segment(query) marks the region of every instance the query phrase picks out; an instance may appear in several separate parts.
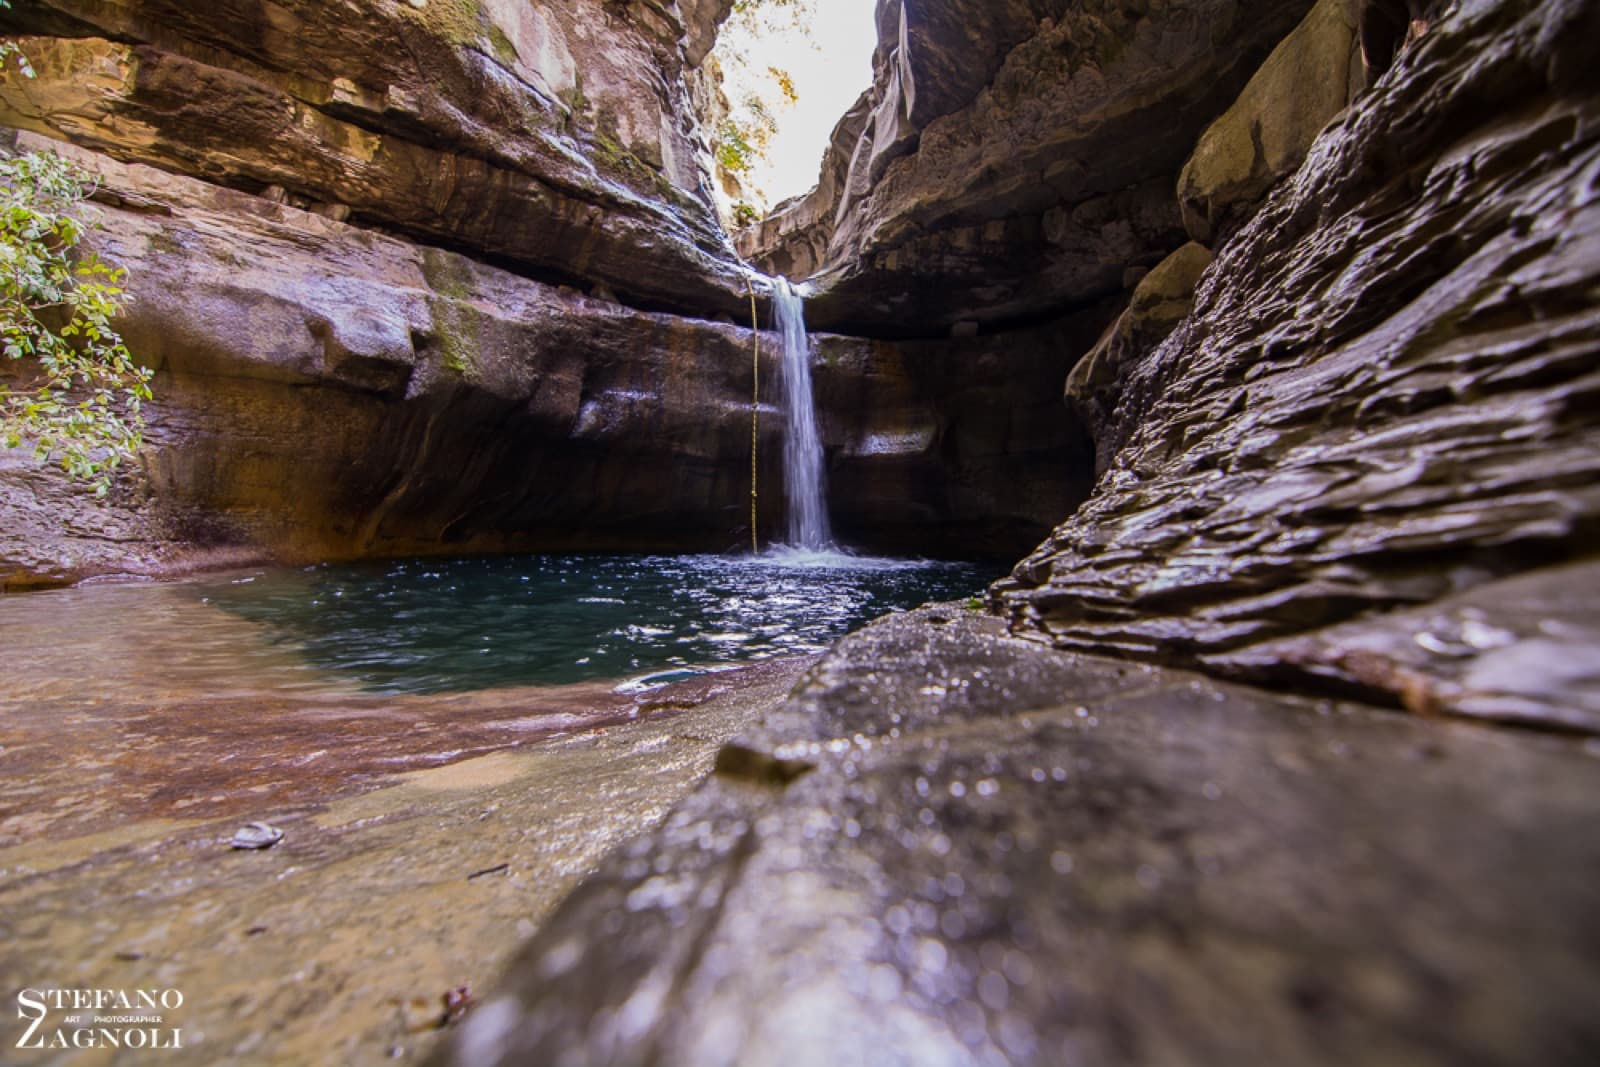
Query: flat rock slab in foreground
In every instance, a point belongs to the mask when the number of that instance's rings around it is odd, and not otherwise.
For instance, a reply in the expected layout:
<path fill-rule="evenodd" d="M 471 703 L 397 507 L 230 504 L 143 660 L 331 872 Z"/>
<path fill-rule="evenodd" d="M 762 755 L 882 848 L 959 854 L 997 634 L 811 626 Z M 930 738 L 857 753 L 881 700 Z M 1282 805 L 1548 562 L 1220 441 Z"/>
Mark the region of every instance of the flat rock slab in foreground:
<path fill-rule="evenodd" d="M 1020 1062 L 1090 1064 L 1572 1064 L 1600 1062 L 1600 763 L 1593 742 L 1426 720 L 1349 705 L 1319 704 L 1173 671 L 1056 652 L 1004 636 L 997 622 L 953 606 L 883 621 L 840 645 L 756 736 L 723 750 L 717 774 L 653 833 L 614 855 L 523 951 L 502 989 L 468 1017 L 445 1059 L 461 1064 L 950 1064 Z"/>

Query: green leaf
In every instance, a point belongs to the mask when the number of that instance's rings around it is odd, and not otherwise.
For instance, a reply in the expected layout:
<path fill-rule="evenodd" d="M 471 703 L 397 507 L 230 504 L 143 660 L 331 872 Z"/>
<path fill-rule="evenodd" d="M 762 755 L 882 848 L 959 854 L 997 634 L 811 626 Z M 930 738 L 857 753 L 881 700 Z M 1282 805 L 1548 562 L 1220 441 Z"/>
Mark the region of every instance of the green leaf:
<path fill-rule="evenodd" d="M 27 390 L 19 395 L 0 386 L 0 440 L 8 449 L 30 444 L 39 462 L 56 461 L 67 474 L 103 495 L 112 485 L 112 473 L 142 447 L 142 401 L 150 399 L 151 370 L 136 365 L 113 323 L 129 299 L 122 286 L 127 272 L 78 247 L 92 224 L 85 201 L 90 176 L 54 153 L 32 153 L 0 160 L 0 352 L 8 360 L 31 361 L 35 368 L 22 371 Z M 15 54 L 0 41 L 0 63 Z"/>

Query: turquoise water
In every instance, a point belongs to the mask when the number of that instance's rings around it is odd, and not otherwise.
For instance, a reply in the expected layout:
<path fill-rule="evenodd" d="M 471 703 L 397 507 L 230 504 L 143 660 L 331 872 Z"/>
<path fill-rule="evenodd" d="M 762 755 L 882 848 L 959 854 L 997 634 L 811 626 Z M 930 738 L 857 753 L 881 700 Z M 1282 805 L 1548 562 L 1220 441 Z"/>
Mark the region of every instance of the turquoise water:
<path fill-rule="evenodd" d="M 262 627 L 270 644 L 301 655 L 310 665 L 352 679 L 368 690 L 395 693 L 429 693 L 626 678 L 648 686 L 724 665 L 820 651 L 837 638 L 882 614 L 927 602 L 975 595 L 996 575 L 992 568 L 973 564 L 876 559 L 832 553 L 798 553 L 780 549 L 759 557 L 687 556 L 542 556 L 328 565 L 206 580 L 190 586 L 204 602 Z"/>

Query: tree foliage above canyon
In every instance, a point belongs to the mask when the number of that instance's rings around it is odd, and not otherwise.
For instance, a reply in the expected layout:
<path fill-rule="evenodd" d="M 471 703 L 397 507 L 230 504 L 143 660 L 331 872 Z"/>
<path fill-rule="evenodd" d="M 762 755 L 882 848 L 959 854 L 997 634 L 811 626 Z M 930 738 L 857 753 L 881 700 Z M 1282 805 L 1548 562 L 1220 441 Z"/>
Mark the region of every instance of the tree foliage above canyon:
<path fill-rule="evenodd" d="M 747 185 L 755 164 L 764 156 L 778 128 L 782 111 L 793 105 L 798 97 L 793 78 L 783 66 L 761 60 L 758 54 L 771 54 L 772 48 L 761 46 L 774 38 L 797 47 L 816 47 L 809 30 L 815 0 L 736 0 L 727 23 L 723 27 L 712 60 L 728 98 L 728 111 L 716 126 L 715 154 L 718 167 Z M 745 199 L 735 206 L 736 216 L 753 215 L 756 207 Z M 762 201 L 765 197 L 760 189 L 745 188 L 746 195 Z"/>

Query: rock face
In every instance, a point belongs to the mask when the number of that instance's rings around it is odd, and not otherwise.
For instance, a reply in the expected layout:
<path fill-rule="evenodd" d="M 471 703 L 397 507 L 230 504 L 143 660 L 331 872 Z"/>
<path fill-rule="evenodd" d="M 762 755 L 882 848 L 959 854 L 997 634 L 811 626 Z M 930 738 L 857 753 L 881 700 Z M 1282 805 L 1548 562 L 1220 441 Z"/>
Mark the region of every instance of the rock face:
<path fill-rule="evenodd" d="M 1003 558 L 1008 563 L 1030 548 L 1027 532 L 1077 508 L 1092 488 L 1093 446 L 1081 422 L 1063 413 L 1058 393 L 1061 371 L 1087 345 L 1103 316 L 1092 312 L 1021 334 L 940 342 L 866 342 L 826 336 L 820 340 L 813 382 L 820 410 L 830 414 L 823 432 L 830 459 L 829 483 L 834 526 L 846 543 L 868 545 L 893 555 L 914 544 L 918 551 Z"/>
<path fill-rule="evenodd" d="M 1164 0 L 1142 4 L 1042 2 L 1027 3 L 880 4 L 875 86 L 837 129 L 817 193 L 780 210 L 741 245 L 764 268 L 798 277 L 820 272 L 826 291 L 813 303 L 813 321 L 826 328 L 873 335 L 940 336 L 960 320 L 994 324 L 1042 317 L 1117 294 L 1129 266 L 1151 267 L 1184 242 L 1171 189 L 1200 131 L 1232 101 L 1256 67 L 1312 6 L 1308 3 L 1240 3 L 1217 0 Z"/>
<path fill-rule="evenodd" d="M 55 584 L 104 570 L 156 572 L 207 559 L 195 547 L 263 550 L 290 560 L 543 548 L 728 550 L 747 543 L 752 339 L 748 329 L 638 310 L 506 272 L 461 255 L 365 231 L 311 213 L 194 180 L 82 156 L 104 176 L 103 252 L 130 269 L 133 303 L 122 325 L 126 341 L 159 369 L 146 483 L 98 507 L 39 471 L 15 463 L 5 493 L 8 521 L 0 536 L 0 572 L 12 585 Z M 1046 390 L 1058 358 L 923 362 L 889 345 L 822 337 L 818 371 L 828 403 L 823 426 L 837 489 L 872 493 L 859 504 L 840 501 L 841 524 L 869 544 L 926 552 L 1018 553 L 1086 495 L 1087 446 L 1056 418 Z M 763 339 L 762 486 L 781 486 L 782 424 L 776 337 Z M 767 487 L 763 499 L 763 540 L 783 525 L 781 493 Z"/>
<path fill-rule="evenodd" d="M 882 621 L 841 643 L 763 725 L 722 750 L 714 778 L 677 807 L 661 829 L 617 851 L 524 947 L 505 984 L 475 1009 L 438 1062 L 466 1065 L 640 1063 L 716 1065 L 770 1062 L 862 1064 L 1514 1064 L 1580 1064 L 1599 1038 L 1589 1006 L 1600 989 L 1592 958 L 1600 864 L 1593 758 L 1573 746 L 1272 695 L 1187 674 L 1053 651 L 1002 634 L 998 621 L 946 606 Z"/>
<path fill-rule="evenodd" d="M 9 77 L 0 96 L 0 120 L 134 162 L 147 163 L 356 222 L 506 261 L 527 274 L 605 286 L 641 305 L 705 313 L 737 311 L 744 283 L 711 212 L 688 92 L 677 15 L 650 3 L 535 5 L 508 0 L 432 0 L 423 4 L 392 2 L 186 5 L 157 1 L 115 5 L 55 0 L 11 10 L 3 25 L 59 35 L 21 39 L 39 77 Z M 718 13 L 697 4 L 695 52 Z"/>
<path fill-rule="evenodd" d="M 997 587 L 995 601 L 1019 632 L 1064 646 L 1191 663 L 1224 654 L 1237 664 L 1258 643 L 1319 629 L 1377 609 L 1424 603 L 1536 565 L 1590 553 L 1600 521 L 1600 422 L 1594 418 L 1595 362 L 1600 349 L 1600 192 L 1593 178 L 1600 161 L 1593 5 L 1548 0 L 1535 6 L 1488 2 L 1454 7 L 1314 145 L 1304 165 L 1224 248 L 1202 280 L 1191 317 L 1121 375 L 1120 403 L 1096 446 L 1115 457 L 1091 501 Z"/>
<path fill-rule="evenodd" d="M 622 849 L 549 921 L 436 1063 L 750 1064 L 772 1056 L 817 1063 L 1586 1064 L 1600 1043 L 1594 1022 L 1597 852 L 1593 738 L 1487 731 L 1437 714 L 1589 734 L 1600 728 L 1593 600 L 1600 592 L 1600 421 L 1596 417 L 1600 274 L 1600 8 L 1574 0 L 1455 4 L 1319 137 L 1248 222 L 1263 183 L 1301 151 L 1288 135 L 1204 204 L 1216 255 L 1195 244 L 1128 284 L 1135 296 L 1069 385 L 1108 467 L 1088 502 L 992 593 L 1005 621 L 949 604 L 883 620 L 839 644 L 759 727 L 721 749 L 717 774 L 650 835 Z M 1285 695 L 1135 660 L 1170 660 L 1280 685 L 1326 687 L 1403 707 L 1414 715 Z"/>
<path fill-rule="evenodd" d="M 1275 49 L 1231 107 L 1204 132 L 1179 177 L 1179 199 L 1186 228 L 1194 240 L 1211 245 L 1249 218 L 1266 192 L 1300 165 L 1316 136 L 1366 85 L 1357 34 L 1359 16 L 1357 0 L 1320 0 L 1299 26 Z"/>
<path fill-rule="evenodd" d="M 692 86 L 730 1 L 530 4 L 510 0 L 192 5 L 53 0 L 0 13 L 0 27 L 18 32 L 38 77 L 0 79 L 0 120 L 22 129 L 23 148 L 57 147 L 100 176 L 101 251 L 131 270 L 134 304 L 123 326 L 133 350 L 158 368 L 145 481 L 96 506 L 53 475 L 9 458 L 0 474 L 0 588 L 56 584 L 107 571 L 154 573 L 269 554 L 286 560 L 567 548 L 727 550 L 748 543 L 751 347 L 748 277 L 710 209 Z M 1049 400 L 1066 356 L 1058 349 L 925 354 L 835 337 L 818 343 L 824 430 L 841 527 L 855 542 L 887 550 L 1016 558 L 1088 493 L 1084 434 L 1056 417 Z M 774 389 L 761 397 L 760 484 L 780 486 L 781 426 Z M 781 495 L 762 492 L 763 538 L 783 526 Z M 767 338 L 763 382 L 776 384 L 775 345 Z"/>

